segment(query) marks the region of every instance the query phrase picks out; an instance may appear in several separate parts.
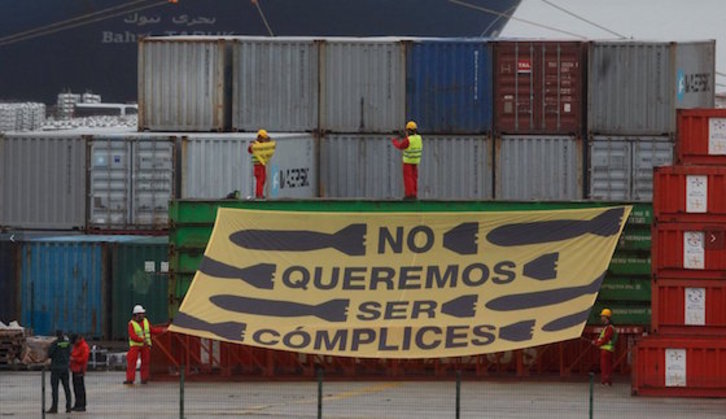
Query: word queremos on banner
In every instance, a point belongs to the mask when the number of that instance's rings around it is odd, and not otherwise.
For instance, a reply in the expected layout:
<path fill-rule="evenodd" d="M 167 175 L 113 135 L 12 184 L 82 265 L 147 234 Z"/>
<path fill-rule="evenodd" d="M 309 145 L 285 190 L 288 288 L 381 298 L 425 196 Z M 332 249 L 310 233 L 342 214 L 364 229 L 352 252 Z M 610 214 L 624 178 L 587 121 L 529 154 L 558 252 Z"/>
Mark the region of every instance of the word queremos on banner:
<path fill-rule="evenodd" d="M 378 358 L 423 358 L 474 355 L 518 349 L 580 337 L 631 207 L 615 207 L 568 210 L 503 212 L 353 213 L 293 212 L 219 209 L 214 229 L 199 270 L 169 330 L 192 335 L 266 348 L 327 355 Z"/>

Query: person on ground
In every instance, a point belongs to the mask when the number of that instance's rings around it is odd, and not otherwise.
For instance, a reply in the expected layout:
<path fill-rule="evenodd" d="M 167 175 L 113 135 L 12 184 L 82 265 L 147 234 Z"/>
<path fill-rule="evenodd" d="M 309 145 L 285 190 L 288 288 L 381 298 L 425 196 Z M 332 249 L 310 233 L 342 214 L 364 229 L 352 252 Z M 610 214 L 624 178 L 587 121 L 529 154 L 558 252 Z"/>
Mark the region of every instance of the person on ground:
<path fill-rule="evenodd" d="M 393 145 L 398 149 L 403 151 L 402 155 L 403 165 L 403 173 L 405 194 L 404 199 L 417 199 L 418 183 L 418 168 L 422 154 L 422 138 L 417 132 L 417 124 L 413 121 L 409 121 L 406 125 L 406 134 L 402 139 L 394 138 L 392 140 Z"/>
<path fill-rule="evenodd" d="M 58 401 L 58 388 L 59 380 L 62 384 L 64 389 L 66 404 L 66 413 L 71 412 L 71 393 L 69 383 L 70 343 L 68 339 L 64 334 L 62 330 L 56 330 L 57 339 L 49 346 L 48 355 L 51 362 L 50 366 L 51 374 L 52 403 L 49 410 L 45 413 L 53 414 L 57 413 Z"/>
<path fill-rule="evenodd" d="M 600 348 L 600 358 L 601 380 L 601 384 L 605 386 L 612 386 L 612 377 L 613 361 L 615 346 L 617 339 L 617 333 L 611 320 L 612 312 L 609 308 L 604 308 L 600 314 L 603 327 L 598 339 L 592 342 L 594 345 Z"/>
<path fill-rule="evenodd" d="M 89 355 L 89 347 L 82 335 L 71 335 L 71 341 L 73 348 L 71 352 L 70 367 L 72 375 L 73 390 L 75 402 L 72 411 L 86 412 L 85 374 L 87 370 L 87 366 Z"/>
<path fill-rule="evenodd" d="M 140 374 L 141 376 L 141 384 L 147 384 L 149 379 L 150 371 L 150 352 L 152 345 L 152 336 L 165 332 L 166 328 L 153 327 L 145 316 L 145 310 L 142 306 L 137 304 L 132 311 L 132 318 L 129 322 L 128 326 L 129 344 L 129 350 L 127 353 L 127 367 L 125 384 L 133 384 L 135 380 L 135 376 L 137 360 L 140 356 L 141 364 Z"/>
<path fill-rule="evenodd" d="M 267 164 L 274 154 L 276 145 L 275 141 L 271 140 L 266 130 L 260 129 L 255 140 L 248 145 L 248 152 L 252 157 L 252 161 L 254 169 L 254 176 L 256 180 L 255 197 L 258 198 L 264 198 L 264 188 L 266 180 L 266 168 Z"/>

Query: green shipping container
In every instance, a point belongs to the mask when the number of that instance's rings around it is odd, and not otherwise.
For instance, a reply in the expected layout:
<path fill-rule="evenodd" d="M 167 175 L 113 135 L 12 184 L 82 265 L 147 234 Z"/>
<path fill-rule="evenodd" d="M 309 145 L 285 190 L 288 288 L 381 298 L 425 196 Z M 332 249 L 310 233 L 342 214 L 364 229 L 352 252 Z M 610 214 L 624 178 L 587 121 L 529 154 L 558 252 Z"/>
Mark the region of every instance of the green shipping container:
<path fill-rule="evenodd" d="M 603 308 L 610 308 L 613 313 L 612 322 L 617 325 L 636 325 L 649 327 L 651 320 L 651 309 L 650 304 L 631 304 L 615 302 L 603 302 L 599 301 L 595 303 L 588 320 L 588 325 L 601 325 L 601 320 L 599 314 Z"/>
<path fill-rule="evenodd" d="M 168 321 L 169 293 L 169 269 L 168 260 L 169 248 L 168 237 L 146 237 L 127 242 L 114 244 L 111 257 L 112 275 L 112 285 L 111 308 L 112 312 L 111 329 L 111 338 L 115 340 L 125 340 L 127 336 L 127 329 L 132 309 L 135 304 L 141 304 L 146 310 L 146 315 L 153 324 L 160 324 Z"/>
<path fill-rule="evenodd" d="M 600 289 L 598 296 L 598 301 L 602 301 L 645 302 L 650 303 L 651 299 L 651 283 L 650 278 L 639 278 L 617 277 L 607 276 L 604 281 Z"/>
<path fill-rule="evenodd" d="M 651 262 L 650 253 L 638 252 L 616 251 L 609 266 L 608 270 L 611 275 L 620 276 L 650 276 L 651 272 Z"/>
<path fill-rule="evenodd" d="M 651 249 L 651 226 L 627 225 L 620 237 L 617 247 L 617 250 L 645 250 L 647 251 Z"/>

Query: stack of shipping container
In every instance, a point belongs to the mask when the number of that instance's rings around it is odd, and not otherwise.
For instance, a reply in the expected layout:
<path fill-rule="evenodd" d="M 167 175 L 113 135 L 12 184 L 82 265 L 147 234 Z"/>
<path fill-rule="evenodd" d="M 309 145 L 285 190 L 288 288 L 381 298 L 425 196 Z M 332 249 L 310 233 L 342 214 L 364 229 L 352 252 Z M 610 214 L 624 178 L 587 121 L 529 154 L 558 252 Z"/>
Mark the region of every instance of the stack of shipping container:
<path fill-rule="evenodd" d="M 594 200 L 644 202 L 651 202 L 653 193 L 653 167 L 672 164 L 676 122 L 676 108 L 713 107 L 714 93 L 712 83 L 715 66 L 715 45 L 713 41 L 679 43 L 624 41 L 600 42 L 591 42 L 589 49 L 587 110 L 588 168 L 589 198 Z M 650 261 L 651 246 L 650 233 L 651 213 L 642 218 L 637 214 L 632 214 L 637 219 L 641 219 L 640 227 L 634 228 L 629 224 L 615 253 L 596 308 L 608 307 L 613 309 L 615 323 L 648 325 L 650 318 Z M 626 298 L 610 293 L 612 289 L 633 290 Z"/>
<path fill-rule="evenodd" d="M 693 109 L 678 112 L 677 165 L 656 168 L 654 176 L 654 204 L 652 286 L 653 315 L 652 320 L 653 335 L 638 342 L 633 373 L 633 392 L 644 395 L 673 396 L 726 397 L 726 250 L 724 238 L 726 227 L 726 111 L 713 109 Z"/>

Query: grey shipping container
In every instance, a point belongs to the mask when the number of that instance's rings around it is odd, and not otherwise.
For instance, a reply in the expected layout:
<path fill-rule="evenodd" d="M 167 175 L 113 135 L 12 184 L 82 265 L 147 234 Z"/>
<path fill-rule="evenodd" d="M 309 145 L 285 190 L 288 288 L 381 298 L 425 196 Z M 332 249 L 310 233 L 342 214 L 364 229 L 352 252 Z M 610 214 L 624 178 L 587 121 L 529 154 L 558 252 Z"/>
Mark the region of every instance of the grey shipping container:
<path fill-rule="evenodd" d="M 539 200 L 552 201 L 581 199 L 583 195 L 582 183 L 583 179 L 583 141 L 574 136 L 513 136 L 502 136 L 495 141 L 494 162 L 494 174 L 495 180 L 494 197 L 499 200 Z"/>
<path fill-rule="evenodd" d="M 139 108 L 138 125 L 140 130 L 163 131 L 221 131 L 229 128 L 231 124 L 231 83 L 228 79 L 231 71 L 231 51 L 230 38 L 212 37 L 147 37 L 140 40 L 138 54 L 138 104 Z"/>
<path fill-rule="evenodd" d="M 596 136 L 589 140 L 589 190 L 588 197 L 595 200 L 616 201 L 652 201 L 653 187 L 653 167 L 672 164 L 674 144 L 671 137 L 665 136 L 651 137 L 628 137 Z"/>
<path fill-rule="evenodd" d="M 588 79 L 588 131 L 593 134 L 626 135 L 672 135 L 675 131 L 675 108 L 714 107 L 715 41 L 676 43 L 628 41 L 597 41 L 591 43 L 589 52 Z"/>
<path fill-rule="evenodd" d="M 320 93 L 320 130 L 337 133 L 383 133 L 401 130 L 405 122 L 405 68 L 406 56 L 404 42 L 395 38 L 329 38 L 321 44 Z"/>
<path fill-rule="evenodd" d="M 403 194 L 402 161 L 401 152 L 391 145 L 390 137 L 382 135 L 354 135 L 330 134 L 320 140 L 320 158 L 321 196 L 354 198 L 401 198 Z M 423 136 L 423 150 L 421 163 L 419 167 L 418 195 L 419 199 L 488 199 L 492 198 L 491 183 L 492 176 L 491 153 L 491 140 L 485 136 L 432 136 Z"/>
<path fill-rule="evenodd" d="M 85 226 L 86 212 L 86 150 L 84 140 L 76 130 L 72 132 L 50 133 L 41 132 L 7 133 L 0 137 L 0 226 L 27 229 L 66 230 L 81 229 Z"/>
<path fill-rule="evenodd" d="M 254 132 L 229 134 L 190 134 L 182 138 L 178 176 L 182 198 L 211 199 L 219 199 L 236 190 L 244 197 L 254 196 L 254 184 L 253 169 L 250 155 L 247 150 L 248 146 L 255 138 Z M 267 168 L 266 196 L 270 198 L 311 198 L 317 196 L 317 150 L 315 137 L 308 133 L 273 133 L 269 134 L 276 143 L 276 151 Z"/>
<path fill-rule="evenodd" d="M 115 134 L 92 135 L 88 137 L 89 156 L 90 160 L 88 177 L 89 181 L 89 215 L 87 229 L 114 230 L 137 230 L 164 229 L 168 227 L 168 202 L 174 198 L 175 172 L 175 137 L 164 134 L 146 134 L 119 133 Z"/>
<path fill-rule="evenodd" d="M 232 109 L 233 115 L 232 126 L 235 131 L 255 131 L 260 128 L 282 132 L 311 131 L 318 128 L 318 91 L 319 43 L 310 38 L 250 37 L 237 38 L 233 44 L 233 96 Z"/>

